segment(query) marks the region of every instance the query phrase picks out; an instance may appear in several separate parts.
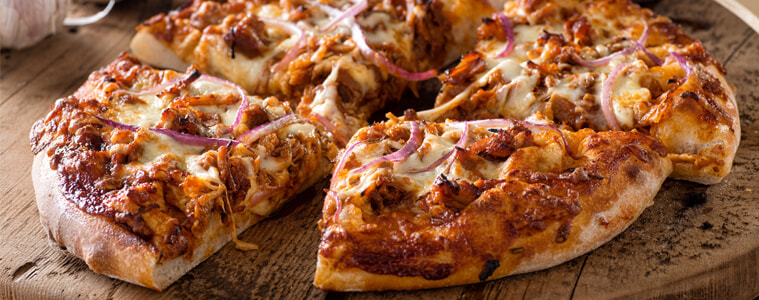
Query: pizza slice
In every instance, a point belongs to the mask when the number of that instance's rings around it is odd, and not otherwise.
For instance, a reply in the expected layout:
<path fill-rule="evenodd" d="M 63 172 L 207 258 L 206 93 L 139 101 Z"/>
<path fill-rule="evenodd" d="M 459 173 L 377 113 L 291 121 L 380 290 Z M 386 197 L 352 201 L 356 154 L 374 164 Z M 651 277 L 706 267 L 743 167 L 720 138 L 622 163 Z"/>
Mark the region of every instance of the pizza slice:
<path fill-rule="evenodd" d="M 463 57 L 461 63 L 442 76 L 443 88 L 433 109 L 419 113 L 420 118 L 432 121 L 498 118 L 530 119 L 538 113 L 552 121 L 575 129 L 588 128 L 598 131 L 638 130 L 651 135 L 666 146 L 674 166 L 672 177 L 708 184 L 717 183 L 729 173 L 740 139 L 740 122 L 734 91 L 724 77 L 726 71 L 722 65 L 708 54 L 700 42 L 692 40 L 668 19 L 625 0 L 593 1 L 563 0 L 559 1 L 516 1 L 507 3 L 505 11 L 486 20 L 478 30 L 478 41 L 474 51 Z"/>
<path fill-rule="evenodd" d="M 143 65 L 133 57 L 123 55 L 109 65 L 95 73 L 71 96 L 58 100 L 47 117 L 35 123 L 31 133 L 32 148 L 35 155 L 33 173 L 37 201 L 42 223 L 56 244 L 83 260 L 96 272 L 158 290 L 166 287 L 231 240 L 240 248 L 251 249 L 256 246 L 237 240 L 236 235 L 268 215 L 289 199 L 329 173 L 331 159 L 337 154 L 337 147 L 326 132 L 293 113 L 288 104 L 274 99 L 247 96 L 239 86 L 201 73 L 194 67 L 184 74 L 171 71 L 158 71 Z"/>
<path fill-rule="evenodd" d="M 264 1 L 204 1 L 196 0 L 171 13 L 158 15 L 143 23 L 131 43 L 131 48 L 135 55 L 147 63 L 160 66 L 180 68 L 189 63 L 195 64 L 204 72 L 229 79 L 255 95 L 274 96 L 297 105 L 297 112 L 303 116 L 321 116 L 333 123 L 342 141 L 367 124 L 368 117 L 391 101 L 398 101 L 405 90 L 417 88 L 414 82 L 436 76 L 438 69 L 453 61 L 473 46 L 477 27 L 481 19 L 495 11 L 485 0 L 327 1 L 312 0 Z"/>
<path fill-rule="evenodd" d="M 430 288 L 480 282 L 509 275 L 544 269 L 569 260 L 600 246 L 628 227 L 653 200 L 661 185 L 672 169 L 665 147 L 654 139 L 635 131 L 596 132 L 589 129 L 572 132 L 544 124 L 502 119 L 434 123 L 422 121 L 401 121 L 394 119 L 359 130 L 339 156 L 326 197 L 320 226 L 322 233 L 314 285 L 326 290 L 353 291 Z"/>

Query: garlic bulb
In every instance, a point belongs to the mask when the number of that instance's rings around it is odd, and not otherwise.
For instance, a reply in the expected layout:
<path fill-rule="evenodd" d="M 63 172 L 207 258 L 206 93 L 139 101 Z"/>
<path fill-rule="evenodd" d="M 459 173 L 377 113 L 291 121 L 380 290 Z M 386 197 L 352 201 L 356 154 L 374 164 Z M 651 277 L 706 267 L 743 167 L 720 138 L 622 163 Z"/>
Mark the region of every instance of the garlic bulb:
<path fill-rule="evenodd" d="M 64 19 L 69 6 L 70 0 L 0 0 L 0 48 L 10 48 L 21 49 L 32 45 L 38 42 L 50 34 L 53 34 L 62 28 Z"/>
<path fill-rule="evenodd" d="M 54 34 L 64 26 L 79 26 L 93 23 L 105 17 L 114 6 L 115 0 L 110 0 L 104 9 L 96 14 L 91 16 L 78 18 L 64 18 L 72 0 L 0 0 L 0 48 L 11 48 L 20 49 L 28 47 L 40 41 L 50 34 Z"/>

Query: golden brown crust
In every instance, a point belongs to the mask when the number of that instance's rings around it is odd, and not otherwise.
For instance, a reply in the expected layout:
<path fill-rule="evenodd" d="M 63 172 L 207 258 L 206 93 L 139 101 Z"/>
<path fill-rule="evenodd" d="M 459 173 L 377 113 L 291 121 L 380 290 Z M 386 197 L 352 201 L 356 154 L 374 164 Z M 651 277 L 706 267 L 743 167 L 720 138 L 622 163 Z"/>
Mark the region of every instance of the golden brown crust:
<path fill-rule="evenodd" d="M 478 157 L 498 161 L 497 149 L 475 151 L 482 142 L 502 133 L 487 136 L 483 128 L 474 128 L 470 134 L 480 138 L 459 152 L 471 153 L 455 159 L 448 168 L 434 169 L 428 172 L 444 172 L 430 185 L 430 180 L 416 179 L 406 166 L 424 155 L 439 155 L 430 144 L 440 140 L 427 135 L 446 137 L 450 141 L 459 136 L 449 134 L 448 125 L 429 124 L 423 128 L 424 141 L 421 147 L 404 162 L 384 163 L 361 172 L 361 177 L 350 172 L 383 152 L 384 141 L 409 139 L 408 134 L 397 125 L 377 126 L 359 132 L 351 142 L 367 141 L 368 145 L 355 148 L 326 198 L 315 284 L 322 289 L 346 291 L 431 288 L 478 282 L 551 267 L 597 248 L 628 227 L 652 201 L 672 167 L 661 144 L 637 132 L 563 132 L 570 150 L 561 150 L 560 136 L 555 131 L 513 131 L 513 142 L 507 148 L 514 149 L 502 163 L 496 164 L 497 172 L 484 171 L 493 167 Z M 394 181 L 416 183 L 407 188 L 387 184 Z M 385 191 L 380 204 L 374 201 L 375 190 Z M 476 186 L 473 198 L 467 196 L 471 186 Z M 377 143 L 378 131 L 386 134 Z M 446 186 L 453 186 L 452 193 L 444 191 Z M 427 194 L 417 189 L 430 188 Z"/>
<path fill-rule="evenodd" d="M 60 193 L 60 179 L 55 171 L 50 168 L 50 158 L 43 153 L 35 155 L 32 171 L 32 176 L 41 223 L 46 228 L 49 238 L 62 249 L 82 259 L 95 272 L 160 291 L 167 287 L 231 240 L 229 232 L 221 223 L 218 217 L 212 219 L 204 236 L 204 242 L 196 250 L 192 258 L 182 256 L 167 260 L 161 258 L 160 252 L 152 245 L 103 217 L 86 213 L 77 207 Z M 258 217 L 238 222 L 238 232 L 241 232 L 262 218 Z"/>

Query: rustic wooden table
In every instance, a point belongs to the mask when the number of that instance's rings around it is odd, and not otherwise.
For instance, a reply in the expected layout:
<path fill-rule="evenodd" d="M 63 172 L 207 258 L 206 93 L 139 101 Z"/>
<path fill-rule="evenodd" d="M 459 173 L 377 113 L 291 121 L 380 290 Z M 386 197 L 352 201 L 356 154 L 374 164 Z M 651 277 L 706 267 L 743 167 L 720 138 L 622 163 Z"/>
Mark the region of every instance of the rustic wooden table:
<path fill-rule="evenodd" d="M 161 293 L 92 273 L 82 261 L 68 256 L 50 245 L 39 221 L 30 176 L 32 158 L 28 138 L 31 125 L 47 113 L 55 99 L 71 94 L 93 70 L 105 65 L 126 49 L 135 25 L 153 15 L 170 9 L 171 1 L 130 0 L 118 3 L 110 16 L 94 25 L 65 30 L 26 50 L 0 52 L 0 284 L 0 298 L 95 298 L 99 299 L 208 298 L 336 298 L 359 299 L 402 298 L 431 299 L 487 298 L 504 299 L 593 299 L 614 298 L 631 299 L 658 298 L 750 299 L 759 296 L 759 36 L 731 13 L 709 0 L 683 1 L 666 0 L 651 4 L 654 10 L 679 22 L 684 30 L 704 43 L 707 49 L 728 68 L 728 80 L 736 86 L 743 134 L 732 174 L 719 184 L 706 186 L 668 179 L 652 206 L 626 232 L 595 251 L 552 269 L 474 285 L 421 291 L 377 293 L 328 293 L 311 286 L 319 235 L 316 223 L 320 215 L 323 183 L 309 191 L 270 218 L 243 234 L 240 238 L 261 245 L 261 251 L 242 252 L 229 245 Z M 102 8 L 94 5 L 74 5 L 72 15 L 87 15 Z"/>

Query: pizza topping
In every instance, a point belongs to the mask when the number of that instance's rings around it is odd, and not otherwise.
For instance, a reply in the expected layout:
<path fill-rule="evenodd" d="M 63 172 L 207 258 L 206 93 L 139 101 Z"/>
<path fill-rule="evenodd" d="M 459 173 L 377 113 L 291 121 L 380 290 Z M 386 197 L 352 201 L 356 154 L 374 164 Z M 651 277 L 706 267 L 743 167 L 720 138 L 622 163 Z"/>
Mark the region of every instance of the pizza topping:
<path fill-rule="evenodd" d="M 693 70 L 691 66 L 690 66 L 682 55 L 676 52 L 670 52 L 670 55 L 675 58 L 675 59 L 680 66 L 685 70 L 686 74 L 686 78 L 691 77 L 692 73 L 693 75 Z"/>
<path fill-rule="evenodd" d="M 258 126 L 252 129 L 247 131 L 236 138 L 236 140 L 240 141 L 246 144 L 252 143 L 256 141 L 260 138 L 264 136 L 275 132 L 291 123 L 295 122 L 298 118 L 295 114 L 289 113 L 291 114 L 284 115 L 264 124 Z"/>
<path fill-rule="evenodd" d="M 232 132 L 233 129 L 237 127 L 242 119 L 244 113 L 244 109 L 248 106 L 248 98 L 247 94 L 240 86 L 228 81 L 216 77 L 205 75 L 201 75 L 200 79 L 224 86 L 233 87 L 239 95 L 240 99 L 240 105 L 239 107 L 233 123 L 230 126 L 225 132 L 226 133 Z"/>
<path fill-rule="evenodd" d="M 232 59 L 236 59 L 236 51 L 242 52 L 246 57 L 254 57 L 259 55 L 266 50 L 266 42 L 263 37 L 264 33 L 264 22 L 253 15 L 246 15 L 240 20 L 238 24 L 230 27 L 228 32 L 222 36 L 222 40 L 229 46 L 231 51 L 230 55 Z"/>
<path fill-rule="evenodd" d="M 296 43 L 287 52 L 284 58 L 281 60 L 271 68 L 271 72 L 276 72 L 289 64 L 293 60 L 295 59 L 299 51 L 304 47 L 305 43 L 306 34 L 299 27 L 294 24 L 275 19 L 261 18 L 263 22 L 270 26 L 277 27 L 295 36 L 298 36 Z"/>
<path fill-rule="evenodd" d="M 137 126 L 125 124 L 111 120 L 101 117 L 97 115 L 91 114 L 91 115 L 99 120 L 105 124 L 112 127 L 124 130 L 133 131 L 135 131 L 140 128 Z"/>
<path fill-rule="evenodd" d="M 605 119 L 606 117 L 607 124 L 611 129 L 616 131 L 620 131 L 621 129 L 617 122 L 615 115 L 614 115 L 611 101 L 612 93 L 612 89 L 617 79 L 630 64 L 625 63 L 619 65 L 610 73 L 606 79 L 603 84 L 602 97 L 602 108 Z"/>
<path fill-rule="evenodd" d="M 331 122 L 321 115 L 313 112 L 309 115 L 309 119 L 316 119 L 325 129 L 331 133 L 340 147 L 344 147 L 348 142 L 346 138 Z"/>
<path fill-rule="evenodd" d="M 346 150 L 340 156 L 340 158 L 338 162 L 335 166 L 332 175 L 333 178 L 337 178 L 338 175 L 340 171 L 344 168 L 347 161 L 352 153 L 353 149 L 357 146 L 364 144 L 363 140 L 362 142 L 357 142 L 346 148 Z M 330 187 L 330 189 L 334 188 L 334 185 L 336 181 L 332 181 Z"/>
<path fill-rule="evenodd" d="M 358 168 L 351 171 L 351 173 L 357 173 L 365 171 L 367 169 L 386 161 L 395 162 L 403 161 L 416 151 L 420 144 L 421 135 L 418 122 L 414 121 L 410 121 L 411 127 L 411 134 L 409 138 L 404 147 L 393 153 L 385 155 L 370 162 Z"/>
<path fill-rule="evenodd" d="M 644 25 L 645 27 L 641 36 L 638 40 L 634 41 L 637 47 L 645 53 L 656 65 L 660 66 L 664 64 L 664 61 L 657 56 L 645 47 L 649 36 L 650 28 L 647 22 L 644 21 Z"/>
<path fill-rule="evenodd" d="M 506 40 L 507 45 L 502 52 L 501 52 L 495 57 L 499 58 L 507 56 L 513 51 L 515 43 L 513 27 L 511 21 L 508 17 L 501 13 L 496 13 L 495 16 L 502 28 L 505 34 Z"/>
<path fill-rule="evenodd" d="M 435 168 L 443 162 L 448 160 L 448 158 L 457 150 L 455 149 L 460 149 L 465 148 L 469 137 L 469 123 L 464 121 L 464 127 L 460 138 L 458 141 L 450 151 L 424 169 L 419 171 L 413 171 L 410 173 L 416 173 L 427 172 Z"/>
<path fill-rule="evenodd" d="M 342 21 L 348 18 L 352 19 L 357 15 L 368 8 L 368 0 L 358 0 L 355 4 L 339 14 L 339 16 L 336 12 L 336 10 L 326 5 L 320 5 L 321 8 L 330 14 L 334 17 L 331 22 L 321 29 L 321 31 L 329 31 L 335 26 Z"/>
<path fill-rule="evenodd" d="M 358 24 L 354 23 L 351 26 L 351 34 L 354 41 L 364 57 L 381 68 L 386 72 L 394 76 L 413 81 L 425 80 L 437 76 L 437 70 L 428 70 L 424 72 L 412 73 L 391 62 L 384 54 L 373 49 L 366 43 L 366 39 L 361 29 Z"/>

